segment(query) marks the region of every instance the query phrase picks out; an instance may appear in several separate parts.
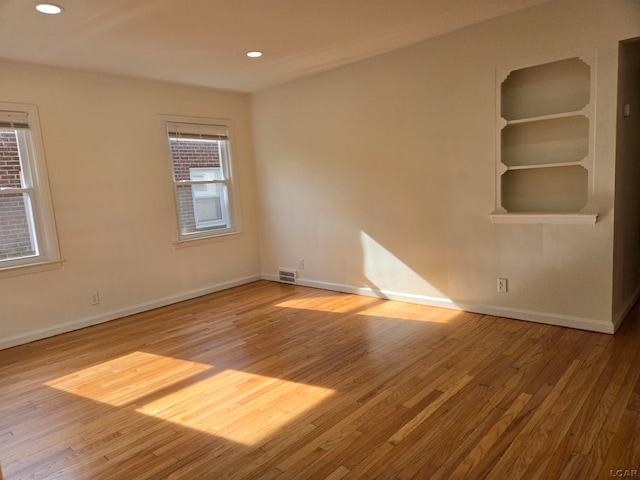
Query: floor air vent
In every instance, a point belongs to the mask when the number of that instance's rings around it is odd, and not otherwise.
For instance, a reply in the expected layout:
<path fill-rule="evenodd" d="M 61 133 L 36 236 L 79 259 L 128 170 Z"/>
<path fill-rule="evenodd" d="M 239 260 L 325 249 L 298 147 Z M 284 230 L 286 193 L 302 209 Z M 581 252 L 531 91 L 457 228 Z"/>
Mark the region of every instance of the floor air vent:
<path fill-rule="evenodd" d="M 280 269 L 279 270 L 278 274 L 279 278 L 279 281 L 284 283 L 295 284 L 296 284 L 296 270 Z"/>

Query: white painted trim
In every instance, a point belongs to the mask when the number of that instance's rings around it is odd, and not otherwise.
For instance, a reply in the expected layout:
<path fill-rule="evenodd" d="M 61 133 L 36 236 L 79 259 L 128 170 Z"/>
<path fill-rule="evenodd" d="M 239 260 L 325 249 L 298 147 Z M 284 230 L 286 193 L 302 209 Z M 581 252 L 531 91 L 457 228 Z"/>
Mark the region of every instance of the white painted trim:
<path fill-rule="evenodd" d="M 27 264 L 4 268 L 0 268 L 0 279 L 16 276 L 37 273 L 54 270 L 60 270 L 63 266 L 64 260 L 55 260 L 53 261 L 46 261 L 39 263 Z"/>
<path fill-rule="evenodd" d="M 474 304 L 456 301 L 443 297 L 436 297 L 373 289 L 369 287 L 358 287 L 349 285 L 305 279 L 297 279 L 297 285 L 373 297 L 444 308 L 528 321 L 591 331 L 602 333 L 613 334 L 617 328 L 613 323 L 595 319 L 571 316 L 528 310 L 508 308 L 492 305 Z M 277 282 L 278 278 L 274 275 L 262 275 L 263 279 Z"/>
<path fill-rule="evenodd" d="M 618 311 L 613 316 L 614 332 L 618 329 L 629 312 L 635 304 L 640 297 L 640 285 Z"/>
<path fill-rule="evenodd" d="M 598 213 L 574 213 L 554 214 L 540 213 L 542 214 L 526 213 L 505 213 L 495 212 L 490 214 L 490 218 L 494 224 L 541 224 L 574 225 L 595 225 L 598 217 Z"/>
<path fill-rule="evenodd" d="M 263 278 L 259 275 L 254 275 L 246 277 L 177 295 L 143 303 L 122 309 L 74 321 L 48 328 L 36 330 L 28 333 L 11 337 L 0 341 L 0 350 L 9 348 L 64 333 L 99 324 L 124 317 L 187 300 L 257 281 Z"/>

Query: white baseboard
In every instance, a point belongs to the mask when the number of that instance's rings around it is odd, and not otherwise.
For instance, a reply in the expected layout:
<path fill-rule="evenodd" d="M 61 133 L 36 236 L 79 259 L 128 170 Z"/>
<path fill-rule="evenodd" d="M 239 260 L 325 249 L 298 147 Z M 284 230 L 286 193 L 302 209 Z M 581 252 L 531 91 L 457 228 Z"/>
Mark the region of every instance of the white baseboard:
<path fill-rule="evenodd" d="M 613 334 L 621 321 L 616 325 L 611 322 L 588 318 L 571 316 L 528 310 L 508 308 L 492 305 L 475 304 L 455 301 L 444 297 L 434 297 L 375 289 L 368 287 L 363 287 L 298 278 L 297 284 L 303 286 L 374 297 L 411 303 L 496 316 L 585 330 L 602 333 Z M 262 275 L 263 280 L 278 281 L 277 275 Z M 630 302 L 629 310 L 634 302 Z"/>
<path fill-rule="evenodd" d="M 36 330 L 28 333 L 15 336 L 0 341 L 0 350 L 5 349 L 68 332 L 150 310 L 209 294 L 257 281 L 263 278 L 259 275 L 254 275 L 196 290 L 178 295 L 164 298 L 105 313 L 95 316 L 89 317 L 48 328 Z"/>
<path fill-rule="evenodd" d="M 617 329 L 640 296 L 640 287 L 627 301 L 616 315 L 613 322 L 534 311 L 507 308 L 496 306 L 456 302 L 448 298 L 418 295 L 329 282 L 304 279 L 298 279 L 297 284 L 309 287 L 424 305 L 516 319 L 611 334 Z M 262 279 L 277 282 L 279 278 L 275 275 L 253 275 L 201 289 L 144 303 L 51 327 L 34 331 L 4 339 L 0 343 L 1 350 L 120 318 L 246 284 Z"/>
<path fill-rule="evenodd" d="M 614 314 L 613 319 L 614 327 L 616 331 L 627 315 L 640 297 L 640 285 L 631 296 L 627 300 L 619 310 Z"/>

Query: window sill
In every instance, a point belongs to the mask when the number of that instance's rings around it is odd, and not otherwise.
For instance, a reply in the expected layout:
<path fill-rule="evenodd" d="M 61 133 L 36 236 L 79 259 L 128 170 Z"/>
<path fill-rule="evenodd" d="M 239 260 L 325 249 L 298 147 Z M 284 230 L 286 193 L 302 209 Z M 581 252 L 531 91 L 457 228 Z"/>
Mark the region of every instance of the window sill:
<path fill-rule="evenodd" d="M 598 213 L 504 213 L 494 212 L 489 215 L 494 224 L 544 224 L 567 225 L 595 225 L 598 217 Z"/>
<path fill-rule="evenodd" d="M 215 235 L 216 236 L 199 237 L 191 239 L 178 240 L 173 242 L 174 248 L 178 249 L 207 244 L 217 242 L 241 238 L 243 236 L 243 232 L 238 232 L 236 231 L 223 234 Z"/>
<path fill-rule="evenodd" d="M 0 268 L 0 278 L 5 278 L 36 273 L 61 269 L 63 264 L 64 260 L 56 260 L 52 261 L 47 261 L 39 263 L 9 267 L 5 268 Z"/>

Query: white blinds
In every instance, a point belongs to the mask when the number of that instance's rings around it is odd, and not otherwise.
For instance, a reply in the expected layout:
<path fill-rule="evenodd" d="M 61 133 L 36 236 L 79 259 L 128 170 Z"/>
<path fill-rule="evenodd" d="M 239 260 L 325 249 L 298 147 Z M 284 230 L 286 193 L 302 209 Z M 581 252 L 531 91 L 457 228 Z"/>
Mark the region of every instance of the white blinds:
<path fill-rule="evenodd" d="M 17 129 L 29 129 L 28 114 L 24 112 L 4 111 L 0 110 L 0 128 Z"/>
<path fill-rule="evenodd" d="M 228 131 L 228 127 L 226 126 L 180 123 L 179 123 L 167 123 L 167 130 L 169 138 L 180 139 L 191 139 L 214 140 L 229 140 Z"/>

